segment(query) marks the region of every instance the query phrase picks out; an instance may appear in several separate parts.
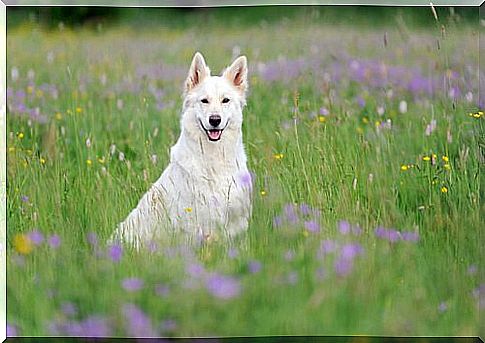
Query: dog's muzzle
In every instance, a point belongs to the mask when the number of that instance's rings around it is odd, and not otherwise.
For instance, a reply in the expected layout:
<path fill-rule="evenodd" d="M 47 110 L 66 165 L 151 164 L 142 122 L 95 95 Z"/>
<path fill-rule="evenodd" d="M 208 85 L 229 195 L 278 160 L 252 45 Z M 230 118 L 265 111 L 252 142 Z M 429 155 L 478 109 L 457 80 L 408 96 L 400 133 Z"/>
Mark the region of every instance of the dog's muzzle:
<path fill-rule="evenodd" d="M 223 129 L 206 129 L 201 120 L 199 118 L 199 122 L 201 127 L 206 133 L 209 140 L 215 142 L 215 141 L 219 141 L 222 135 L 222 133 L 227 126 L 229 122 L 229 120 L 226 124 Z"/>

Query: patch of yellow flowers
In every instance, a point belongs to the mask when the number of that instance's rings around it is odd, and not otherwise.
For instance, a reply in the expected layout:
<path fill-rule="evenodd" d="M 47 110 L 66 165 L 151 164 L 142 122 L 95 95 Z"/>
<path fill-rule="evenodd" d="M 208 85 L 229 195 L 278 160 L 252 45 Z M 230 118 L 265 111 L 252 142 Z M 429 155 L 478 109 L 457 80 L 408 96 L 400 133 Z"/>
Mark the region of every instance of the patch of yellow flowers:
<path fill-rule="evenodd" d="M 29 237 L 27 235 L 23 234 L 16 234 L 13 241 L 13 245 L 15 250 L 19 253 L 25 255 L 29 254 L 32 250 L 33 248 L 33 244 Z"/>
<path fill-rule="evenodd" d="M 474 113 L 472 112 L 471 111 L 468 115 L 471 117 L 478 119 L 484 116 L 484 112 L 483 111 L 479 111 Z"/>

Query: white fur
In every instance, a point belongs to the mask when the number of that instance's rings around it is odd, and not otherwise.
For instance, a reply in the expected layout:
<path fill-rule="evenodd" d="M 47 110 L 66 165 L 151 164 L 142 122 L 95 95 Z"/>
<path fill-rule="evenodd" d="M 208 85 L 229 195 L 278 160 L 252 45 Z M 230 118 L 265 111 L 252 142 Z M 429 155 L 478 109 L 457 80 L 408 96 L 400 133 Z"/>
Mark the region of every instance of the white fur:
<path fill-rule="evenodd" d="M 193 237 L 209 238 L 221 235 L 231 237 L 246 230 L 251 213 L 251 185 L 243 143 L 241 129 L 243 118 L 242 111 L 246 101 L 247 79 L 247 62 L 244 56 L 238 58 L 224 72 L 221 76 L 211 76 L 203 57 L 200 53 L 195 53 L 185 85 L 180 137 L 171 149 L 170 162 L 160 177 L 142 198 L 137 206 L 117 228 L 111 240 L 124 241 L 137 247 L 153 239 L 157 239 L 167 233 L 182 231 Z M 210 128 L 209 115 L 221 115 L 221 124 L 217 127 L 225 127 L 219 141 L 210 141 L 202 125 L 206 128 Z M 230 102 L 222 103 L 223 98 L 228 98 Z M 209 103 L 203 103 L 201 99 L 207 99 Z"/>

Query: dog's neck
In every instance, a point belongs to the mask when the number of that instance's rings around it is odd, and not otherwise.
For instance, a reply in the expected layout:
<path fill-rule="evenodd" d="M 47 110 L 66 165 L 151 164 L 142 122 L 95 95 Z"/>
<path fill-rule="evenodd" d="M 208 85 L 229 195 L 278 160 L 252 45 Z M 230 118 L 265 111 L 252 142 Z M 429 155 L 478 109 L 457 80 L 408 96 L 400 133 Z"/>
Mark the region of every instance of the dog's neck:
<path fill-rule="evenodd" d="M 183 129 L 177 143 L 171 148 L 171 162 L 177 163 L 189 172 L 200 173 L 206 175 L 227 174 L 228 172 L 241 170 L 246 168 L 246 159 L 242 139 L 242 134 L 240 130 L 227 130 L 219 142 L 212 142 L 208 140 L 206 136 L 201 134 L 196 136 L 190 135 Z"/>

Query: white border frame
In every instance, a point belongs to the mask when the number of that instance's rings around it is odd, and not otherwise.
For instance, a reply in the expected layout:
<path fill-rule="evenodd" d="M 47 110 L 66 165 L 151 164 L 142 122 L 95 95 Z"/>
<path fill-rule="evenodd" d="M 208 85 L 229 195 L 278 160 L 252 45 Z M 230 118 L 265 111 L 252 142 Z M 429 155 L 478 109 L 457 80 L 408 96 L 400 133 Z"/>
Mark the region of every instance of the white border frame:
<path fill-rule="evenodd" d="M 387 6 L 464 6 L 477 7 L 481 23 L 477 23 L 479 27 L 479 50 L 485 41 L 485 18 L 483 4 L 485 0 L 435 0 L 431 2 L 420 0 L 404 0 L 391 2 L 387 0 L 355 0 L 351 1 L 343 0 L 300 1 L 296 0 L 267 0 L 263 1 L 253 0 L 247 0 L 242 5 L 240 0 L 137 0 L 135 5 L 129 4 L 134 0 L 126 0 L 125 4 L 115 0 L 85 0 L 81 2 L 74 0 L 54 0 L 0 0 L 0 123 L 0 342 L 6 341 L 6 315 L 7 311 L 6 276 L 6 155 L 6 75 L 6 43 L 7 35 L 6 18 L 8 6 L 92 6 L 125 7 L 190 7 L 259 6 L 282 5 L 350 5 Z M 485 63 L 484 58 L 479 59 L 479 68 Z"/>
<path fill-rule="evenodd" d="M 6 338 L 6 249 L 6 6 L 4 3 L 0 3 L 0 67 L 0 341 L 3 342 Z"/>

